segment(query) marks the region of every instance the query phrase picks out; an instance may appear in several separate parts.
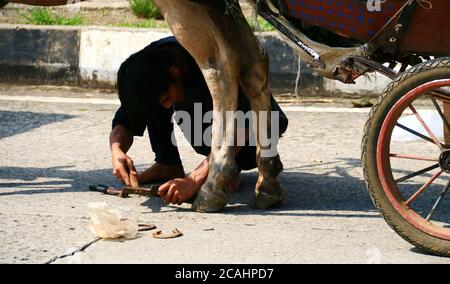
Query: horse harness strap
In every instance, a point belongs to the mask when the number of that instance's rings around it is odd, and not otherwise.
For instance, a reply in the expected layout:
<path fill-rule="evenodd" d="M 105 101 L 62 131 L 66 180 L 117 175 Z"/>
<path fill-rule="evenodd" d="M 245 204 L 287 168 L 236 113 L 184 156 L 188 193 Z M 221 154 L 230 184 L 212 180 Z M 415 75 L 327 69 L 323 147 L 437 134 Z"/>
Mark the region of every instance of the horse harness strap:
<path fill-rule="evenodd" d="M 391 54 L 395 54 L 396 51 L 408 28 L 411 19 L 414 13 L 418 6 L 418 1 L 410 0 L 403 8 L 399 15 L 396 23 L 395 24 L 391 33 L 387 38 L 386 48 L 384 48 L 385 52 Z"/>

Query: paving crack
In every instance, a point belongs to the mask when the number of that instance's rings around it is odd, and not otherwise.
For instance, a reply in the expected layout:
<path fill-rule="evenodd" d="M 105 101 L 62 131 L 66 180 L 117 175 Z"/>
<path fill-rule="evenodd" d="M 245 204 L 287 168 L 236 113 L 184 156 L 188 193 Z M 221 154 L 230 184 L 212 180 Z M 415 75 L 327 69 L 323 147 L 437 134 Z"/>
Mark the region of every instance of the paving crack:
<path fill-rule="evenodd" d="M 51 264 L 60 259 L 61 259 L 72 256 L 79 252 L 84 252 L 88 247 L 97 242 L 102 239 L 100 238 L 96 238 L 91 241 L 85 244 L 79 248 L 71 252 L 60 256 L 56 256 L 43 264 Z"/>

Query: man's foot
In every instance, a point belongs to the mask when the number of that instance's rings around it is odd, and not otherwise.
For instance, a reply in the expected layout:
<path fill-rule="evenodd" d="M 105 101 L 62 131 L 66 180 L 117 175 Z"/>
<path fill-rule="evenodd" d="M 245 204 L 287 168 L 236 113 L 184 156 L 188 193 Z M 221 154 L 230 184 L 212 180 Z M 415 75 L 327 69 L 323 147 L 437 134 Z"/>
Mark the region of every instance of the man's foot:
<path fill-rule="evenodd" d="M 138 175 L 138 180 L 140 184 L 150 183 L 155 181 L 162 180 L 168 180 L 185 177 L 184 169 L 182 165 L 165 165 L 156 163 L 149 168 Z"/>

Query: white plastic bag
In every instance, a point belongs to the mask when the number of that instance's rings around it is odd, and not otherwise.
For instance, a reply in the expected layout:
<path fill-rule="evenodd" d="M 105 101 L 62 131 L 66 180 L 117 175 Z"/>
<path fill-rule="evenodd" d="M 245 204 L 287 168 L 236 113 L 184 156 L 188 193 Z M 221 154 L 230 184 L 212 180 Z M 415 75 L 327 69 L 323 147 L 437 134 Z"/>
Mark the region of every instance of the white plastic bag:
<path fill-rule="evenodd" d="M 123 218 L 122 214 L 119 210 L 115 209 L 109 207 L 106 202 L 100 202 L 96 203 L 88 203 L 88 213 L 91 219 L 89 227 L 99 238 L 106 239 L 114 239 L 122 237 L 130 239 L 136 238 L 138 231 L 138 224 L 136 220 L 132 219 L 128 219 Z"/>

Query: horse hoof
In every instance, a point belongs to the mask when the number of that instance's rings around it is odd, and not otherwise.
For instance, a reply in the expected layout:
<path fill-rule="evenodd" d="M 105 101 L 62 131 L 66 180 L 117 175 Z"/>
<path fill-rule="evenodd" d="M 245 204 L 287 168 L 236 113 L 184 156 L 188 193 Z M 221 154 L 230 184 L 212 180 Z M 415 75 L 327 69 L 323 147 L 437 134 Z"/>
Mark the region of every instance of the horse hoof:
<path fill-rule="evenodd" d="M 280 206 L 283 202 L 285 197 L 285 193 L 284 189 L 280 186 L 278 182 L 269 187 L 270 183 L 263 182 L 258 190 L 255 195 L 253 202 L 252 207 L 256 209 L 267 209 Z"/>
<path fill-rule="evenodd" d="M 197 212 L 208 213 L 213 213 L 221 211 L 227 205 L 229 200 L 229 196 L 224 192 L 220 190 L 211 191 L 207 191 L 202 189 L 194 201 L 192 205 L 192 209 Z"/>

